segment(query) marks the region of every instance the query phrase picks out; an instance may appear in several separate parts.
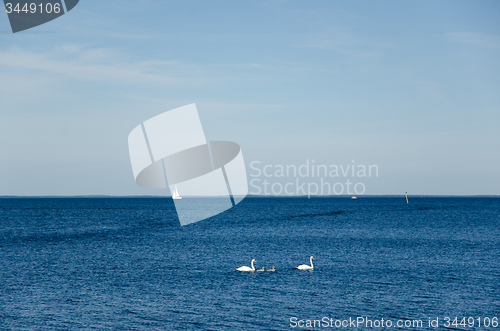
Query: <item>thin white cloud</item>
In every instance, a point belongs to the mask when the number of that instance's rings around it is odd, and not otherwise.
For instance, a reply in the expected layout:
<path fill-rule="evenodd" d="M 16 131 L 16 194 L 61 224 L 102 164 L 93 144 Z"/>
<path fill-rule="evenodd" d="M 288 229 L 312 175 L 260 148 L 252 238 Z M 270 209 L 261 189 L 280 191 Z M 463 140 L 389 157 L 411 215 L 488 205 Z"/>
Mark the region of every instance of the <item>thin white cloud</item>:
<path fill-rule="evenodd" d="M 445 36 L 453 42 L 472 45 L 477 46 L 493 48 L 500 48 L 500 36 L 492 35 L 487 35 L 478 33 L 462 32 L 455 32 L 453 33 L 447 33 Z"/>
<path fill-rule="evenodd" d="M 333 51 L 350 57 L 361 59 L 370 59 L 382 56 L 381 48 L 385 48 L 389 45 L 372 41 L 366 41 L 343 29 L 339 29 L 329 28 L 326 32 L 308 37 L 309 40 L 298 45 L 298 47 L 309 48 L 313 48 Z"/>
<path fill-rule="evenodd" d="M 43 73 L 53 78 L 97 82 L 110 82 L 122 84 L 132 84 L 181 87 L 185 86 L 196 87 L 208 84 L 212 85 L 217 81 L 228 81 L 252 79 L 262 79 L 262 76 L 254 77 L 256 72 L 247 69 L 256 69 L 276 72 L 279 68 L 258 63 L 212 64 L 187 63 L 175 60 L 154 59 L 148 60 L 130 58 L 125 50 L 110 48 L 93 48 L 86 44 L 65 44 L 55 47 L 52 51 L 40 52 L 27 51 L 18 47 L 0 48 L 0 70 L 7 72 L 21 72 L 39 75 Z M 236 69 L 240 73 L 237 75 L 233 74 Z M 229 73 L 227 67 L 233 68 Z"/>
<path fill-rule="evenodd" d="M 0 68 L 9 70 L 16 69 L 28 69 L 58 75 L 62 77 L 77 79 L 87 81 L 113 81 L 129 83 L 143 83 L 167 85 L 178 84 L 182 79 L 169 74 L 165 67 L 169 62 L 135 62 L 124 59 L 117 50 L 100 48 L 96 49 L 83 49 L 77 45 L 70 45 L 65 48 L 61 47 L 67 52 L 63 55 L 73 55 L 71 56 L 61 56 L 60 52 L 37 53 L 29 52 L 16 48 L 12 48 L 5 50 L 0 50 Z"/>

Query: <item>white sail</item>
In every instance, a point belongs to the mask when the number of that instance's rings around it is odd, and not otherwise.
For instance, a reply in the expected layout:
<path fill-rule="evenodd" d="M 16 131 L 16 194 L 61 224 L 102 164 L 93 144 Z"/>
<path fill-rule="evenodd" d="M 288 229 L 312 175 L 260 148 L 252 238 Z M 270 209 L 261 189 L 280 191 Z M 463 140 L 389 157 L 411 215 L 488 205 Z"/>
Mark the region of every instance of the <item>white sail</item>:
<path fill-rule="evenodd" d="M 177 186 L 176 186 L 174 191 L 172 195 L 172 198 L 175 199 L 182 199 L 182 196 L 181 198 L 178 192 Z"/>

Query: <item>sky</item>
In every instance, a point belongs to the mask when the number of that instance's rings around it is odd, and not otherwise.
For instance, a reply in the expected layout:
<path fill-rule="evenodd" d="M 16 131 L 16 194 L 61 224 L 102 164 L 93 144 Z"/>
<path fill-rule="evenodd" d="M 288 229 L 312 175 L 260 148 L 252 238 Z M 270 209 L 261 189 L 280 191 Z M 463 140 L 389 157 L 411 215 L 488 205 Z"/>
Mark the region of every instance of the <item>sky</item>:
<path fill-rule="evenodd" d="M 0 14 L 0 195 L 167 195 L 167 191 L 142 188 L 135 184 L 127 146 L 127 135 L 140 123 L 163 112 L 195 102 L 208 140 L 229 140 L 241 145 L 249 179 L 265 180 L 255 168 L 311 164 L 332 166 L 377 165 L 379 176 L 350 178 L 352 182 L 363 182 L 366 194 L 459 195 L 500 195 L 500 1 L 238 1 L 82 0 L 72 11 L 50 22 L 13 35 L 6 14 Z M 285 184 L 297 179 L 272 176 L 268 181 Z M 333 184 L 350 179 L 341 176 L 326 178 Z M 302 181 L 320 181 L 318 178 L 298 178 Z"/>

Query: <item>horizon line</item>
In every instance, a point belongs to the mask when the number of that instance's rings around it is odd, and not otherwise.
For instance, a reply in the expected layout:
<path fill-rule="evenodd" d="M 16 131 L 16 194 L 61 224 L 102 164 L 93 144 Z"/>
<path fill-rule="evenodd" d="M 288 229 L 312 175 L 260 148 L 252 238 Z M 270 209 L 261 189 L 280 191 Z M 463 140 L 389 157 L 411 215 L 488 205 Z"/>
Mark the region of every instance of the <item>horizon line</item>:
<path fill-rule="evenodd" d="M 171 196 L 153 195 L 0 195 L 0 199 L 13 198 L 167 198 L 171 199 Z M 259 198 L 350 198 L 354 195 L 275 195 L 248 195 L 244 197 Z M 500 198 L 500 195 L 484 194 L 466 194 L 462 195 L 458 194 L 417 194 L 413 195 L 408 195 L 408 197 L 418 198 L 419 197 L 489 197 Z M 356 195 L 357 198 L 395 197 L 405 197 L 405 194 L 374 194 L 370 195 Z M 196 198 L 219 198 L 225 196 L 185 196 L 183 197 Z"/>

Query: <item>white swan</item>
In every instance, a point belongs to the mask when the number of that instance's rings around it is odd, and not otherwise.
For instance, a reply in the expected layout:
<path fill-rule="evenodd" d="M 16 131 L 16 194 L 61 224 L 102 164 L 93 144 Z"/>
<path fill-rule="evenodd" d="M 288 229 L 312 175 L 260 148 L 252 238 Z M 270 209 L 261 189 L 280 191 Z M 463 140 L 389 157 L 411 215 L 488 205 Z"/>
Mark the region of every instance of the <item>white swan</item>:
<path fill-rule="evenodd" d="M 313 270 L 313 264 L 312 260 L 315 258 L 312 256 L 310 257 L 310 261 L 311 265 L 310 266 L 308 265 L 303 264 L 296 267 L 296 269 L 303 270 Z"/>
<path fill-rule="evenodd" d="M 258 262 L 254 259 L 252 259 L 251 264 L 251 268 L 247 266 L 243 266 L 236 269 L 238 271 L 253 271 L 251 272 L 255 271 L 255 268 L 253 264 L 254 262 Z"/>

